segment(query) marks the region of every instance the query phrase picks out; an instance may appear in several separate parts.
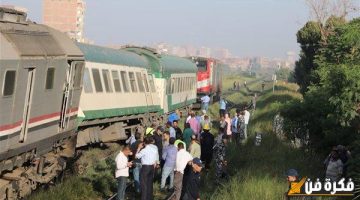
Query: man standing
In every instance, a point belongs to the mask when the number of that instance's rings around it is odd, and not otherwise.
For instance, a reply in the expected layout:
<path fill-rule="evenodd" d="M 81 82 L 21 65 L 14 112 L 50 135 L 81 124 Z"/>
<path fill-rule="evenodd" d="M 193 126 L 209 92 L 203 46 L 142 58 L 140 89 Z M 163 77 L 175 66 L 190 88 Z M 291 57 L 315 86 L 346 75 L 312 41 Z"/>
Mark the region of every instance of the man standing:
<path fill-rule="evenodd" d="M 195 118 L 195 114 L 193 113 L 191 113 L 191 118 L 188 123 L 189 123 L 191 128 L 196 136 L 198 136 L 199 132 L 200 134 L 201 125 L 200 127 L 200 122 Z"/>
<path fill-rule="evenodd" d="M 247 128 L 249 121 L 250 117 L 250 113 L 245 107 L 244 114 L 245 112 L 244 118 L 245 122 L 244 133 L 244 137 L 246 141 L 248 135 L 247 134 Z"/>
<path fill-rule="evenodd" d="M 185 184 L 183 200 L 199 200 L 200 198 L 200 193 L 199 195 L 200 189 L 200 173 L 202 169 L 204 166 L 200 159 L 198 158 L 194 158 L 192 161 L 192 169 L 189 174 L 187 180 Z"/>
<path fill-rule="evenodd" d="M 142 166 L 140 174 L 141 186 L 141 200 L 152 200 L 153 198 L 153 182 L 155 169 L 159 163 L 159 156 L 157 147 L 152 143 L 154 142 L 152 137 L 147 137 L 144 139 L 145 147 L 146 148 L 140 149 L 144 146 L 140 144 L 136 154 L 136 158 L 141 159 Z"/>
<path fill-rule="evenodd" d="M 178 151 L 176 147 L 174 146 L 175 140 L 175 138 L 170 138 L 169 142 L 169 146 L 167 146 L 164 150 L 162 157 L 165 162 L 162 172 L 161 185 L 161 190 L 165 190 L 165 184 L 168 177 L 170 176 L 170 183 L 169 188 L 170 190 L 173 189 L 174 177 L 174 170 L 176 162 L 176 156 Z"/>
<path fill-rule="evenodd" d="M 174 120 L 173 123 L 173 127 L 175 131 L 176 140 L 177 139 L 183 140 L 181 139 L 183 139 L 182 136 L 182 131 L 178 126 L 178 120 Z"/>
<path fill-rule="evenodd" d="M 118 184 L 117 193 L 117 200 L 124 200 L 125 198 L 125 193 L 127 181 L 127 177 L 129 176 L 129 167 L 133 166 L 132 165 L 132 162 L 128 162 L 128 156 L 132 154 L 130 149 L 129 146 L 125 146 L 121 152 L 117 155 L 115 160 L 116 164 L 116 169 L 115 176 L 117 179 Z"/>
<path fill-rule="evenodd" d="M 193 137 L 193 130 L 191 128 L 189 123 L 187 123 L 186 122 L 184 131 L 183 135 L 183 139 L 186 144 L 186 146 L 190 146 L 192 135 Z"/>
<path fill-rule="evenodd" d="M 140 194 L 140 178 L 141 164 L 141 160 L 136 158 L 135 157 L 137 150 L 139 146 L 142 142 L 141 138 L 141 134 L 140 133 L 136 133 L 135 136 L 136 140 L 131 146 L 130 145 L 133 156 L 133 173 L 134 185 L 136 193 Z"/>
<path fill-rule="evenodd" d="M 165 131 L 163 134 L 163 148 L 166 148 L 169 144 L 170 135 L 169 131 Z"/>
<path fill-rule="evenodd" d="M 207 170 L 208 169 L 210 168 L 210 164 L 213 156 L 214 136 L 210 133 L 210 127 L 209 125 L 205 125 L 203 128 L 203 133 L 201 133 L 200 141 L 201 143 L 201 160 L 205 162 L 205 166 Z"/>
<path fill-rule="evenodd" d="M 208 94 L 207 94 L 201 98 L 202 106 L 202 110 L 204 110 L 208 111 L 209 104 L 211 99 L 210 98 Z"/>
<path fill-rule="evenodd" d="M 192 136 L 191 144 L 189 148 L 189 151 L 193 158 L 200 158 L 201 156 L 201 149 L 197 139 L 195 135 Z"/>
<path fill-rule="evenodd" d="M 220 179 L 224 177 L 228 178 L 227 177 L 227 173 L 226 170 L 227 165 L 226 156 L 226 147 L 228 140 L 228 139 L 227 135 L 224 134 L 220 143 L 219 141 L 214 147 L 215 158 L 216 170 L 216 183 L 220 183 Z"/>
<path fill-rule="evenodd" d="M 232 118 L 231 123 L 231 127 L 232 137 L 236 144 L 237 142 L 238 144 L 239 138 L 239 134 L 240 134 L 238 130 L 238 118 L 240 114 L 240 112 L 237 108 L 235 116 Z"/>
<path fill-rule="evenodd" d="M 172 124 L 169 120 L 166 124 L 166 126 L 170 134 L 170 137 L 176 138 L 176 132 L 174 128 L 173 129 Z"/>
<path fill-rule="evenodd" d="M 222 96 L 220 99 L 219 105 L 220 103 L 220 112 L 219 110 L 220 117 L 221 117 L 225 116 L 226 110 L 226 106 L 227 102 Z"/>
<path fill-rule="evenodd" d="M 178 146 L 178 150 L 176 160 L 175 172 L 174 183 L 174 190 L 173 194 L 169 197 L 169 200 L 180 200 L 182 189 L 182 183 L 183 179 L 184 171 L 188 163 L 193 159 L 191 155 L 184 149 L 184 147 L 183 143 L 179 143 Z"/>

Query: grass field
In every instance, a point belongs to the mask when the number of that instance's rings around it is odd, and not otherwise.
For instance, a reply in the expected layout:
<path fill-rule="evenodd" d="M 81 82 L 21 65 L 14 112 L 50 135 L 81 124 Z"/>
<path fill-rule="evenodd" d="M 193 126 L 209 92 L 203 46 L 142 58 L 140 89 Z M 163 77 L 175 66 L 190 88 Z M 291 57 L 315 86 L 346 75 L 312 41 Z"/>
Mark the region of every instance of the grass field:
<path fill-rule="evenodd" d="M 297 86 L 293 84 L 289 84 L 278 82 L 275 93 L 272 93 L 272 87 L 271 83 L 266 83 L 265 90 L 257 100 L 257 109 L 252 114 L 248 128 L 250 135 L 249 139 L 241 145 L 229 144 L 227 153 L 229 164 L 229 168 L 230 180 L 219 185 L 214 185 L 214 168 L 207 173 L 202 173 L 202 178 L 201 199 L 228 200 L 266 200 L 264 199 L 275 200 L 282 199 L 283 195 L 287 190 L 287 184 L 284 175 L 285 171 L 290 168 L 296 168 L 302 176 L 317 177 L 322 177 L 322 158 L 292 147 L 288 142 L 279 140 L 272 132 L 272 124 L 273 118 L 285 102 L 302 97 L 296 92 Z M 56 200 L 65 199 L 103 199 L 111 195 L 115 190 L 116 184 L 113 176 L 114 166 L 113 155 L 109 155 L 108 159 L 98 160 L 100 154 L 102 156 L 109 154 L 98 149 L 93 149 L 88 152 L 86 152 L 82 162 L 90 165 L 82 176 L 73 176 L 56 186 L 46 190 L 40 190 L 30 197 L 31 200 L 45 200 L 52 199 Z M 242 105 L 250 101 L 252 97 L 252 92 L 257 91 L 260 95 L 261 85 L 262 81 L 252 78 L 246 78 L 235 76 L 229 76 L 224 79 L 223 85 L 224 95 L 227 100 L 238 106 Z M 215 103 L 210 106 L 209 112 L 212 120 L 218 120 L 219 103 Z M 242 84 L 246 81 L 252 84 L 248 84 L 248 89 L 242 86 L 240 91 L 231 91 L 232 86 L 234 81 L 238 81 Z M 263 139 L 260 147 L 254 145 L 254 132 L 259 132 L 263 133 Z M 159 192 L 159 183 L 154 184 L 155 199 L 163 199 L 167 195 Z M 215 126 L 211 132 L 217 136 L 217 129 Z M 229 111 L 233 115 L 235 112 L 236 106 Z"/>

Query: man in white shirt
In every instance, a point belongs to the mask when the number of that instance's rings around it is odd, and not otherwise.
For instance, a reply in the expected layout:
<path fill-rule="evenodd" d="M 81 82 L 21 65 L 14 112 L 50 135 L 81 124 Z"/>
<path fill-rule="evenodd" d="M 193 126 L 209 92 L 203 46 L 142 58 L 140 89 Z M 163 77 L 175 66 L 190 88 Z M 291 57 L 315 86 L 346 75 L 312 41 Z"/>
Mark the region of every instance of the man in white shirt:
<path fill-rule="evenodd" d="M 124 200 L 125 198 L 125 192 L 126 188 L 127 178 L 129 175 L 129 167 L 133 166 L 132 165 L 132 162 L 128 162 L 128 156 L 132 155 L 132 153 L 129 147 L 130 146 L 125 146 L 116 157 L 115 161 L 116 163 L 116 169 L 115 176 L 117 180 L 118 184 L 117 193 L 117 200 Z"/>
<path fill-rule="evenodd" d="M 202 110 L 204 110 L 208 111 L 209 104 L 211 99 L 210 98 L 207 94 L 201 98 L 202 106 Z"/>
<path fill-rule="evenodd" d="M 244 117 L 245 121 L 244 136 L 246 140 L 247 138 L 247 126 L 249 122 L 250 116 L 250 112 L 246 109 L 244 110 L 245 114 Z"/>
<path fill-rule="evenodd" d="M 155 170 L 159 163 L 159 155 L 157 146 L 154 145 L 154 140 L 152 136 L 147 136 L 149 137 L 144 138 L 145 147 L 144 149 L 142 144 L 140 144 L 137 150 L 137 152 L 135 156 L 136 158 L 141 159 L 142 168 L 141 169 L 140 175 L 141 193 L 141 200 L 152 200 L 153 198 L 153 182 Z"/>
<path fill-rule="evenodd" d="M 178 150 L 176 158 L 175 174 L 174 181 L 174 191 L 172 195 L 167 199 L 170 200 L 180 200 L 182 189 L 182 183 L 183 179 L 184 171 L 187 165 L 191 162 L 193 158 L 192 158 L 191 154 L 184 149 L 184 145 L 183 143 L 179 143 L 178 146 Z"/>

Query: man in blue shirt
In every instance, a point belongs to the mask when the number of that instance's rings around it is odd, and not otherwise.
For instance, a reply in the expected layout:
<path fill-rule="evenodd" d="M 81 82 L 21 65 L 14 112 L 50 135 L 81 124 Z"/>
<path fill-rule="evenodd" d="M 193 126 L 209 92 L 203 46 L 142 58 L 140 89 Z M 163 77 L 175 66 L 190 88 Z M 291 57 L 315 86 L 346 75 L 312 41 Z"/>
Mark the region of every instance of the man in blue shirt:
<path fill-rule="evenodd" d="M 170 137 L 176 138 L 176 131 L 172 126 L 172 122 L 168 121 L 166 124 L 166 126 L 170 134 Z"/>
<path fill-rule="evenodd" d="M 169 141 L 169 146 L 166 147 L 163 152 L 162 159 L 166 161 L 165 162 L 162 173 L 161 184 L 161 190 L 164 190 L 167 178 L 170 176 L 170 181 L 169 190 L 173 189 L 174 175 L 174 170 L 176 162 L 176 156 L 178 151 L 177 147 L 174 146 L 175 140 L 175 138 L 170 138 Z"/>
<path fill-rule="evenodd" d="M 153 182 L 155 170 L 159 163 L 159 159 L 158 148 L 154 145 L 154 141 L 152 136 L 149 136 L 144 139 L 145 147 L 146 148 L 143 148 L 143 144 L 140 144 L 137 150 L 136 156 L 135 157 L 139 159 L 141 159 L 142 166 L 140 174 L 141 190 L 141 200 L 153 200 Z"/>
<path fill-rule="evenodd" d="M 206 94 L 206 95 L 201 98 L 202 106 L 202 110 L 204 110 L 208 111 L 209 104 L 211 99 L 210 99 L 209 95 Z"/>
<path fill-rule="evenodd" d="M 221 98 L 219 103 L 220 105 L 220 109 L 219 114 L 220 112 L 220 117 L 223 116 L 225 116 L 226 110 L 227 101 L 222 97 Z"/>

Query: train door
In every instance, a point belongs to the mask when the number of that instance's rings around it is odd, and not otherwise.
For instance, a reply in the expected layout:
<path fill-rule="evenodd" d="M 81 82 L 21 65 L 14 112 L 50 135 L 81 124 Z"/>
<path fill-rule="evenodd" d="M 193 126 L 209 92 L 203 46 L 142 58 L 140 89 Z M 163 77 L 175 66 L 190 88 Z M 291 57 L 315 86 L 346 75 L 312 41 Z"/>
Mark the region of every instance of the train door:
<path fill-rule="evenodd" d="M 142 74 L 144 86 L 145 87 L 145 91 L 146 101 L 148 106 L 154 105 L 153 99 L 152 97 L 151 88 L 150 88 L 146 72 L 145 74 Z"/>
<path fill-rule="evenodd" d="M 63 130 L 68 128 L 70 120 L 70 109 L 72 104 L 74 85 L 75 74 L 76 70 L 76 66 L 77 62 L 69 62 L 68 68 L 66 74 L 67 72 L 65 87 L 63 94 L 63 98 L 60 116 L 60 125 L 59 123 L 60 129 L 64 129 Z"/>
<path fill-rule="evenodd" d="M 28 68 L 27 79 L 26 93 L 25 98 L 23 115 L 20 135 L 19 142 L 23 143 L 24 142 L 25 142 L 27 137 L 29 126 L 29 122 L 31 111 L 31 106 L 33 91 L 34 88 L 35 68 Z"/>

